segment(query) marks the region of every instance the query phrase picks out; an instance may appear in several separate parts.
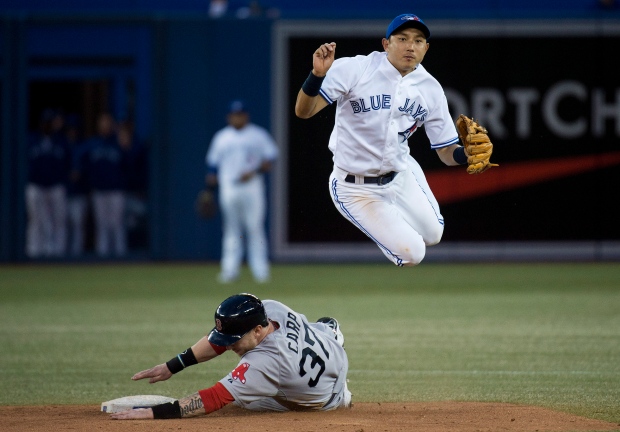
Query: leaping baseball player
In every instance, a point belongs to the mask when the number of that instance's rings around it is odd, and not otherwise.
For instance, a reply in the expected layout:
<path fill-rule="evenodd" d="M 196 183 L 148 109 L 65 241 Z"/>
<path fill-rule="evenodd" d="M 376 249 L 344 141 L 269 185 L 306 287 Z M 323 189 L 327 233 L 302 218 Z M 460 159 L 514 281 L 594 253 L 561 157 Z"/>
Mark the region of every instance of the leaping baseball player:
<path fill-rule="evenodd" d="M 150 383 L 166 380 L 185 368 L 214 358 L 228 350 L 235 352 L 241 358 L 236 368 L 213 386 L 173 402 L 111 414 L 111 419 L 160 419 L 192 417 L 213 412 L 231 403 L 255 411 L 322 410 L 351 407 L 351 394 L 347 386 L 348 359 L 344 347 L 344 339 L 337 320 L 330 317 L 322 317 L 315 323 L 310 323 L 305 316 L 274 300 L 262 301 L 252 294 L 243 293 L 226 298 L 215 311 L 215 326 L 210 333 L 191 347 L 169 361 L 133 375 L 132 380 L 149 379 Z"/>
<path fill-rule="evenodd" d="M 305 119 L 310 118 L 330 104 L 337 102 L 335 125 L 328 143 L 335 163 L 329 181 L 329 191 L 334 204 L 340 213 L 377 244 L 386 257 L 399 266 L 418 265 L 424 258 L 427 246 L 435 245 L 442 239 L 444 220 L 436 200 L 419 165 L 410 154 L 408 139 L 423 124 L 432 147 L 447 166 L 466 165 L 469 173 L 480 173 L 495 165 L 490 163 L 492 145 L 484 128 L 463 115 L 459 117 L 456 127 L 450 115 L 446 98 L 441 85 L 421 64 L 429 48 L 430 31 L 423 21 L 414 14 L 401 14 L 391 22 L 382 41 L 384 52 L 373 52 L 367 55 L 335 59 L 336 42 L 322 44 L 313 54 L 313 68 L 298 94 L 295 109 L 296 116 Z"/>

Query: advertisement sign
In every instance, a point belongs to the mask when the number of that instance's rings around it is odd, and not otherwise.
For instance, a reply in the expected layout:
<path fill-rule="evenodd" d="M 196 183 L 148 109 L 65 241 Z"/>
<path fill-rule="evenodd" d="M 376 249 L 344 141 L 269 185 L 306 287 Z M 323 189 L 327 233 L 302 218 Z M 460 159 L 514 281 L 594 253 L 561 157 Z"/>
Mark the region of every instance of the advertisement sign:
<path fill-rule="evenodd" d="M 409 138 L 411 153 L 422 166 L 446 221 L 442 244 L 453 242 L 588 242 L 620 240 L 619 213 L 612 204 L 618 195 L 617 186 L 620 182 L 620 79 L 607 57 L 593 54 L 615 52 L 620 44 L 619 33 L 601 34 L 600 29 L 573 31 L 567 26 L 551 31 L 533 26 L 537 31 L 528 32 L 517 26 L 509 27 L 498 26 L 489 32 L 470 28 L 456 32 L 447 26 L 435 33 L 430 25 L 433 34 L 423 65 L 443 86 L 454 120 L 460 113 L 473 117 L 488 129 L 494 148 L 492 161 L 501 165 L 480 175 L 468 175 L 463 167 L 446 167 L 431 148 L 423 127 Z M 336 58 L 381 51 L 382 29 L 373 29 L 373 36 L 350 36 L 340 29 L 333 34 L 317 37 L 289 32 L 283 46 L 286 50 L 285 132 L 288 156 L 285 175 L 288 183 L 285 198 L 286 232 L 281 233 L 280 240 L 291 246 L 324 244 L 327 248 L 348 243 L 373 244 L 334 209 L 328 191 L 328 180 L 332 167 L 331 153 L 327 147 L 334 120 L 335 106 L 328 107 L 311 119 L 302 120 L 293 115 L 296 93 L 312 68 L 312 53 L 321 43 L 337 42 Z"/>

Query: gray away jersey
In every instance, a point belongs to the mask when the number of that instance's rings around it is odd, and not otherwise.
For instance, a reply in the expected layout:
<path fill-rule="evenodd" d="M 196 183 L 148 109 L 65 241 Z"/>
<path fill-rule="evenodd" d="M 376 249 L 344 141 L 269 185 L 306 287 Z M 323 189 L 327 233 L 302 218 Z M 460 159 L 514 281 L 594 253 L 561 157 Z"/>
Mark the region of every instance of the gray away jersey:
<path fill-rule="evenodd" d="M 323 323 L 309 323 L 305 316 L 296 312 L 279 302 L 265 299 L 264 304 L 268 318 L 280 327 L 270 334 L 255 348 L 244 355 L 235 369 L 220 381 L 233 396 L 237 405 L 251 410 L 327 410 L 336 408 L 342 404 L 348 368 L 348 361 L 346 353 L 336 340 L 333 331 Z"/>

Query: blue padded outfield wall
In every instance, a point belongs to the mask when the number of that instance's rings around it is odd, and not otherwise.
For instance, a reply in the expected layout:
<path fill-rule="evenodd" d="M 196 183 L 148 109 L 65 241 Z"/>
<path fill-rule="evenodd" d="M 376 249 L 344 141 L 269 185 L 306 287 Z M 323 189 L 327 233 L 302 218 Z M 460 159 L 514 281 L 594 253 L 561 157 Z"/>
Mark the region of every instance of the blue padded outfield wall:
<path fill-rule="evenodd" d="M 250 101 L 252 120 L 272 131 L 285 156 L 268 179 L 270 195 L 269 231 L 272 237 L 272 255 L 279 260 L 331 260 L 384 259 L 373 244 L 342 221 L 329 200 L 326 184 L 331 161 L 324 135 L 330 126 L 328 116 L 301 124 L 292 118 L 291 103 L 310 66 L 314 37 L 347 41 L 351 52 L 361 53 L 380 48 L 381 35 L 390 18 L 402 11 L 400 1 L 312 1 L 312 8 L 284 0 L 262 1 L 263 15 L 240 20 L 235 13 L 249 2 L 229 1 L 229 14 L 216 20 L 208 17 L 208 1 L 112 0 L 107 2 L 71 1 L 0 0 L 0 262 L 27 262 L 24 250 L 26 219 L 23 190 L 26 182 L 25 148 L 29 129 L 50 96 L 93 112 L 106 108 L 119 118 L 129 117 L 135 122 L 136 134 L 148 147 L 149 169 L 146 191 L 147 218 L 143 236 L 135 239 L 128 259 L 219 260 L 221 241 L 220 217 L 205 221 L 196 215 L 193 202 L 205 179 L 204 156 L 213 133 L 224 125 L 228 100 L 239 97 Z M 511 195 L 479 197 L 479 201 L 442 205 L 446 219 L 490 217 L 492 226 L 486 246 L 470 243 L 471 237 L 454 226 L 472 226 L 462 221 L 446 228 L 445 244 L 429 249 L 429 259 L 460 260 L 463 250 L 480 259 L 532 259 L 532 250 L 576 250 L 565 259 L 619 259 L 620 230 L 611 227 L 618 213 L 588 213 L 587 209 L 616 191 L 608 185 L 618 183 L 618 165 L 602 159 L 620 150 L 620 113 L 619 83 L 603 60 L 592 53 L 575 58 L 575 65 L 587 61 L 587 68 L 573 75 L 571 63 L 555 71 L 553 61 L 545 62 L 559 44 L 574 43 L 587 52 L 589 45 L 612 51 L 619 46 L 620 10 L 600 6 L 598 1 L 480 1 L 469 2 L 465 16 L 462 3 L 443 1 L 416 2 L 416 11 L 437 33 L 427 61 L 443 72 L 440 81 L 450 86 L 450 94 L 464 96 L 448 102 L 461 102 L 473 94 L 490 96 L 524 87 L 545 96 L 546 86 L 578 92 L 562 108 L 567 121 L 584 118 L 588 125 L 582 135 L 562 138 L 535 121 L 528 137 L 520 137 L 524 126 L 507 119 L 495 145 L 502 166 L 527 160 L 517 149 L 529 142 L 545 147 L 544 157 L 577 156 L 588 141 L 587 153 L 600 153 L 601 169 L 569 181 L 579 200 L 587 196 L 583 187 L 597 191 L 577 213 L 579 221 L 572 220 L 566 194 L 556 194 L 564 181 L 513 191 Z M 488 55 L 479 55 L 492 65 L 493 79 L 489 79 L 470 62 L 481 60 L 454 57 L 453 76 L 442 76 L 452 67 L 447 59 L 440 60 L 442 51 L 454 53 L 461 40 L 479 38 Z M 527 43 L 540 46 L 530 64 L 547 64 L 540 78 L 521 65 L 517 70 L 525 74 L 499 76 L 498 71 L 507 71 L 509 56 L 494 56 L 494 50 L 523 47 Z M 524 206 L 534 197 L 535 203 L 547 203 L 554 196 L 562 223 L 557 230 L 531 229 L 536 212 Z M 589 112 L 595 99 L 603 109 L 602 117 L 593 120 Z M 522 222 L 524 244 L 519 242 L 513 221 Z M 427 174 L 441 168 L 429 157 Z M 540 214 L 553 214 L 553 209 L 540 208 Z M 299 46 L 303 53 L 288 51 Z M 579 231 L 576 223 L 590 228 Z"/>
<path fill-rule="evenodd" d="M 25 154 L 29 114 L 28 91 L 30 81 L 104 80 L 110 82 L 109 108 L 118 117 L 124 117 L 127 97 L 132 98 L 137 135 L 148 143 L 150 153 L 149 216 L 148 250 L 138 250 L 138 255 L 156 258 L 203 259 L 219 256 L 221 230 L 219 218 L 209 221 L 199 220 L 194 211 L 194 199 L 204 184 L 204 157 L 210 140 L 215 131 L 225 125 L 226 106 L 231 98 L 243 97 L 255 102 L 252 117 L 256 123 L 270 127 L 270 52 L 269 43 L 271 22 L 264 20 L 121 20 L 79 19 L 42 19 L 4 20 L 0 41 L 2 48 L 2 143 L 0 188 L 1 192 L 1 260 L 24 260 L 25 214 L 23 192 L 26 177 Z M 133 91 L 128 97 L 124 82 L 132 82 Z"/>

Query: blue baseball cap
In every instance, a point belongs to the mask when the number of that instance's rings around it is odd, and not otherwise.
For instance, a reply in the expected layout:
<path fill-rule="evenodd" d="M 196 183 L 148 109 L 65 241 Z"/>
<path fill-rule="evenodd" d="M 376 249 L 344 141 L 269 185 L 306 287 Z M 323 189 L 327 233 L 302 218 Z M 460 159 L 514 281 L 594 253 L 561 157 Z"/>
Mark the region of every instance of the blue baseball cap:
<path fill-rule="evenodd" d="M 234 100 L 230 102 L 229 107 L 229 113 L 240 113 L 242 112 L 246 113 L 248 112 L 248 108 L 246 102 L 242 100 Z"/>
<path fill-rule="evenodd" d="M 401 14 L 392 20 L 386 31 L 386 39 L 388 39 L 397 29 L 413 27 L 418 29 L 422 31 L 426 39 L 430 39 L 430 31 L 428 28 L 420 18 L 414 14 Z"/>

